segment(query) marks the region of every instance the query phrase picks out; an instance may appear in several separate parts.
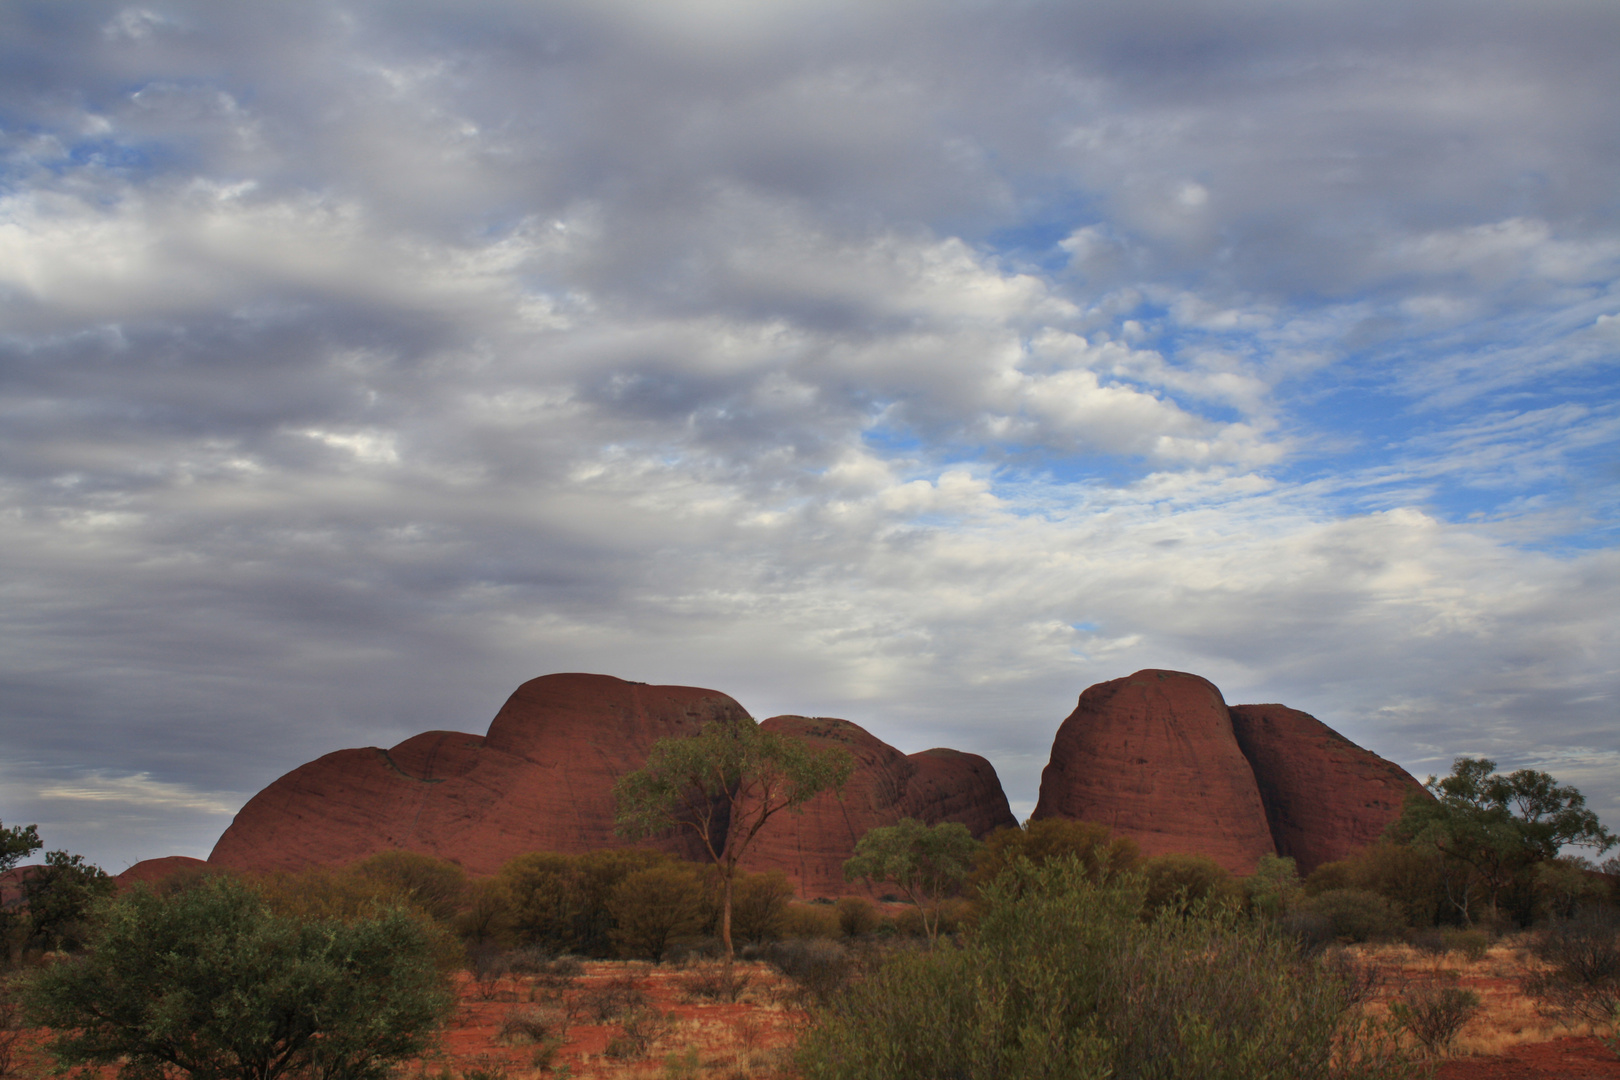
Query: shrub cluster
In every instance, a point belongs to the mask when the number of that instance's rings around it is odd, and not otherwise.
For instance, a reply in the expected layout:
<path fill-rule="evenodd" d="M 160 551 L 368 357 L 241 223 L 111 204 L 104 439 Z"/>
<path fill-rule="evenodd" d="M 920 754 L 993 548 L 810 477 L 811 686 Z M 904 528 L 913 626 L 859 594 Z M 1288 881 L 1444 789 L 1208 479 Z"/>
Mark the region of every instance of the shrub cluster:
<path fill-rule="evenodd" d="M 798 1046 L 798 1065 L 807 1080 L 853 1080 L 950 1076 L 964 1079 L 1036 1077 L 1299 1079 L 1406 1076 L 1409 1064 L 1359 1009 L 1360 989 L 1339 968 L 1303 954 L 1292 940 L 1243 915 L 1235 905 L 1199 901 L 1168 905 L 1156 916 L 1143 918 L 1149 883 L 1140 875 L 1122 874 L 1100 882 L 1094 868 L 1075 858 L 1058 858 L 1040 866 L 1018 861 L 981 889 L 982 914 L 961 945 L 894 953 L 877 971 L 834 996 Z"/>

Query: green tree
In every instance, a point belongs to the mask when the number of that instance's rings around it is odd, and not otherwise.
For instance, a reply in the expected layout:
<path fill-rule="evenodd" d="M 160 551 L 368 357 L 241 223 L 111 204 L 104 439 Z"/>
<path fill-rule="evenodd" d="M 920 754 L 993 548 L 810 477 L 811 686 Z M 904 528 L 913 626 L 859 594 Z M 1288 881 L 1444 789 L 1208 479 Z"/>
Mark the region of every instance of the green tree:
<path fill-rule="evenodd" d="M 931 945 L 937 938 L 940 923 L 939 902 L 959 890 L 972 872 L 975 857 L 982 846 L 960 822 L 941 822 L 931 827 L 908 817 L 895 825 L 872 828 L 856 844 L 854 856 L 844 863 L 845 880 L 862 879 L 894 883 L 916 907 Z"/>
<path fill-rule="evenodd" d="M 1260 857 L 1254 874 L 1243 881 L 1244 890 L 1251 909 L 1267 917 L 1278 918 L 1291 912 L 1305 896 L 1294 858 L 1267 853 Z"/>
<path fill-rule="evenodd" d="M 37 834 L 37 825 L 30 824 L 26 826 L 0 827 L 0 874 L 11 870 L 24 858 L 41 848 L 42 844 Z"/>
<path fill-rule="evenodd" d="M 270 1080 L 297 1073 L 315 1080 L 382 1080 L 395 1062 L 423 1053 L 455 1001 L 436 963 L 431 931 L 418 916 L 397 909 L 353 921 L 303 920 L 274 914 L 252 887 L 222 875 L 165 898 L 141 887 L 101 906 L 84 954 L 36 971 L 24 984 L 23 1001 L 31 1023 L 54 1030 L 47 1047 L 62 1066 L 117 1066 L 120 1077 L 143 1080 L 181 1073 L 198 1080 Z"/>
<path fill-rule="evenodd" d="M 53 851 L 46 854 L 46 862 L 24 881 L 23 889 L 31 938 L 51 949 L 75 948 L 83 943 L 87 929 L 87 919 L 94 902 L 113 893 L 116 885 L 105 872 L 79 855 L 71 855 L 65 851 Z"/>
<path fill-rule="evenodd" d="M 24 858 L 41 848 L 42 844 L 37 835 L 37 825 L 0 827 L 0 874 L 10 871 Z M 0 905 L 0 952 L 6 962 L 10 961 L 15 933 L 22 920 L 22 913 L 19 909 Z"/>
<path fill-rule="evenodd" d="M 747 717 L 733 722 L 710 721 L 694 737 L 661 739 L 653 745 L 644 767 L 622 777 L 614 788 L 619 833 L 632 838 L 647 837 L 673 829 L 685 829 L 696 835 L 720 877 L 721 907 L 720 930 L 728 979 L 733 961 L 732 922 L 733 888 L 739 862 L 764 825 L 782 810 L 796 810 L 821 792 L 840 789 L 853 769 L 853 756 L 839 747 L 816 749 L 797 739 L 764 730 Z"/>
<path fill-rule="evenodd" d="M 1446 859 L 1468 865 L 1484 887 L 1492 919 L 1499 917 L 1499 903 L 1504 893 L 1516 888 L 1523 892 L 1522 914 L 1527 920 L 1534 907 L 1535 866 L 1557 857 L 1565 846 L 1588 847 L 1602 853 L 1618 841 L 1585 806 L 1584 796 L 1573 786 L 1559 785 L 1549 774 L 1525 768 L 1506 775 L 1496 773 L 1496 762 L 1489 759 L 1458 758 L 1447 778 L 1429 777 L 1425 784 L 1434 799 L 1409 798 L 1401 817 L 1391 827 L 1392 835 L 1405 842 L 1439 851 Z M 1473 921 L 1467 888 L 1452 898 L 1463 921 Z"/>

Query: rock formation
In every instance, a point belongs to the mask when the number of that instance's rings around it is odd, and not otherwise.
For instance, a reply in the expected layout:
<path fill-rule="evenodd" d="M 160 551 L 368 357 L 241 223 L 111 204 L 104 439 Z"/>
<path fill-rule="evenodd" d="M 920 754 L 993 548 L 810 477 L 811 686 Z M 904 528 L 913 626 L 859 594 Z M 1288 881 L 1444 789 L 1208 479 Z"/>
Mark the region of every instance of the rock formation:
<path fill-rule="evenodd" d="M 911 816 L 928 824 L 959 820 L 976 836 L 1017 824 L 991 764 L 981 756 L 938 748 L 907 756 L 846 719 L 777 716 L 763 721 L 762 728 L 799 738 L 816 746 L 835 746 L 847 750 L 855 759 L 855 770 L 840 793 L 823 793 L 797 811 L 778 811 L 756 837 L 742 865 L 750 871 L 780 869 L 799 885 L 801 895 L 835 897 L 852 891 L 841 870 L 864 832 Z"/>
<path fill-rule="evenodd" d="M 1422 787 L 1399 767 L 1355 745 L 1307 714 L 1278 705 L 1226 706 L 1219 690 L 1205 679 L 1187 673 L 1148 670 L 1088 688 L 1059 730 L 1043 777 L 1035 818 L 1062 817 L 1099 821 L 1136 840 L 1146 856 L 1176 852 L 1208 855 L 1235 874 L 1251 873 L 1262 854 L 1277 853 L 1294 857 L 1302 874 L 1327 861 L 1345 857 L 1376 839 L 1400 812 L 1406 794 Z"/>
<path fill-rule="evenodd" d="M 406 849 L 454 860 L 474 874 L 491 874 L 515 854 L 536 850 L 576 853 L 625 844 L 615 835 L 612 786 L 619 776 L 640 766 L 656 739 L 695 733 L 707 720 L 734 720 L 746 714 L 731 697 L 706 689 L 638 684 L 600 675 L 558 674 L 525 682 L 501 708 L 485 736 L 443 731 L 418 734 L 388 750 L 369 748 L 337 751 L 287 773 L 249 801 L 215 846 L 208 862 L 243 870 L 297 870 L 314 864 L 341 865 L 385 850 Z M 664 845 L 683 854 L 698 854 L 683 838 Z"/>
<path fill-rule="evenodd" d="M 342 865 L 396 847 L 454 860 L 474 874 L 489 874 L 518 853 L 539 850 L 575 853 L 625 844 L 614 833 L 613 783 L 642 764 L 656 739 L 695 733 L 708 720 L 733 721 L 746 715 L 732 698 L 706 689 L 636 684 L 601 675 L 551 675 L 524 683 L 500 710 L 485 736 L 445 731 L 423 732 L 389 749 L 343 749 L 295 769 L 259 793 L 242 809 L 209 856 L 212 864 L 247 870 L 296 870 L 312 865 Z M 779 717 L 763 726 L 848 747 L 859 764 L 841 802 L 825 795 L 799 816 L 780 814 L 756 840 L 751 868 L 781 868 L 813 896 L 845 893 L 841 868 L 865 828 L 913 815 L 926 821 L 961 820 L 978 834 L 1015 823 L 991 765 L 981 757 L 941 749 L 907 757 L 847 721 Z M 694 859 L 703 857 L 692 837 L 680 833 L 658 845 Z"/>
<path fill-rule="evenodd" d="M 121 890 L 140 884 L 155 886 L 171 877 L 204 872 L 210 868 L 206 861 L 186 856 L 168 856 L 139 861 L 113 877 L 115 884 Z"/>
<path fill-rule="evenodd" d="M 1377 840 L 1389 824 L 1399 817 L 1409 794 L 1424 792 L 1420 784 L 1400 767 L 1360 747 L 1309 714 L 1277 704 L 1233 705 L 1230 711 L 1237 742 L 1253 768 L 1277 853 L 1295 858 L 1302 875 L 1325 862 L 1342 859 Z"/>
<path fill-rule="evenodd" d="M 1217 687 L 1199 676 L 1170 671 L 1146 670 L 1088 688 L 1055 737 L 1051 758 L 1043 774 L 1035 818 L 1058 817 L 1098 821 L 1138 842 L 1144 857 L 1180 851 L 1207 855 L 1235 873 L 1250 874 L 1261 856 L 1275 849 L 1251 767 L 1239 748 L 1225 703 Z"/>

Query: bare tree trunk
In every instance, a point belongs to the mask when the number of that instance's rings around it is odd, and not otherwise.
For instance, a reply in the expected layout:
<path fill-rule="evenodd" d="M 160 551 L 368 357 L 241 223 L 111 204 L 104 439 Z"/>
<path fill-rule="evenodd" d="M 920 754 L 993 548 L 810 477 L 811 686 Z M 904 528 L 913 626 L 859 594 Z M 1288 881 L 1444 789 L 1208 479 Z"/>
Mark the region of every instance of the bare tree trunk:
<path fill-rule="evenodd" d="M 734 953 L 731 928 L 732 922 L 733 879 L 734 868 L 722 868 L 722 893 L 721 936 L 724 948 L 725 965 L 724 970 L 725 984 L 729 992 L 732 982 Z"/>

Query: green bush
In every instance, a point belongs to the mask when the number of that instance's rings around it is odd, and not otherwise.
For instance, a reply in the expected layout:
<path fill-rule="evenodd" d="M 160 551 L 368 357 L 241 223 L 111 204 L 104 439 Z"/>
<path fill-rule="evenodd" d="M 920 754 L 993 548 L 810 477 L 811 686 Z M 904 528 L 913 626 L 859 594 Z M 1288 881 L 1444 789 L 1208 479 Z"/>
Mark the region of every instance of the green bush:
<path fill-rule="evenodd" d="M 223 875 L 166 898 L 141 887 L 99 908 L 84 954 L 40 969 L 26 983 L 23 1001 L 31 1022 L 54 1030 L 47 1047 L 62 1066 L 119 1066 L 119 1074 L 132 1080 L 182 1073 L 200 1080 L 265 1080 L 302 1073 L 319 1080 L 382 1080 L 396 1061 L 422 1054 L 455 1001 L 435 960 L 435 936 L 417 915 L 394 909 L 353 921 L 302 920 L 274 913 L 252 888 Z"/>
<path fill-rule="evenodd" d="M 1381 1080 L 1408 1074 L 1409 1063 L 1360 1012 L 1356 991 L 1336 968 L 1303 957 L 1291 941 L 1223 906 L 1196 902 L 1175 917 L 1141 918 L 1147 883 L 1133 875 L 1099 883 L 1084 864 L 1071 858 L 1039 867 L 1019 863 L 983 890 L 984 912 L 963 945 L 897 953 L 872 975 L 852 984 L 818 1013 L 796 1052 L 804 1080 L 896 1080 L 951 1077 L 967 1080 L 1046 1078 L 1137 1080 L 1322 1080 L 1354 1077 Z"/>
<path fill-rule="evenodd" d="M 694 935 L 702 928 L 705 920 L 704 888 L 698 869 L 688 864 L 667 864 L 629 873 L 615 887 L 606 906 L 614 924 L 610 934 L 621 956 L 661 961 L 667 947 L 678 939 Z"/>
<path fill-rule="evenodd" d="M 1408 989 L 1391 1002 L 1389 1009 L 1392 1018 L 1422 1044 L 1429 1053 L 1437 1056 L 1446 1054 L 1462 1027 L 1481 1007 L 1481 998 L 1473 991 L 1453 986 L 1425 986 Z"/>
<path fill-rule="evenodd" d="M 1388 939 L 1401 931 L 1402 921 L 1393 906 L 1382 895 L 1362 889 L 1340 888 L 1323 892 L 1305 901 L 1301 910 L 1326 920 L 1335 939 L 1342 942 L 1363 942 Z"/>
<path fill-rule="evenodd" d="M 845 937 L 859 938 L 875 933 L 883 918 L 875 906 L 864 897 L 842 897 L 836 904 L 837 915 L 840 928 Z"/>
<path fill-rule="evenodd" d="M 1543 1012 L 1568 1020 L 1588 1023 L 1610 1030 L 1620 1029 L 1620 913 L 1605 907 L 1584 910 L 1572 919 L 1556 921 L 1537 934 L 1532 943 L 1532 952 L 1546 967 L 1526 982 L 1525 990 L 1537 999 Z"/>
<path fill-rule="evenodd" d="M 832 905 L 792 903 L 785 908 L 782 920 L 782 938 L 786 940 L 813 938 L 822 939 L 837 939 L 843 935 L 838 909 Z"/>
<path fill-rule="evenodd" d="M 1242 895 L 1241 889 L 1230 873 L 1208 856 L 1189 854 L 1166 854 L 1147 859 L 1139 864 L 1138 871 L 1145 885 L 1143 911 L 1148 914 L 1170 911 L 1184 914 L 1200 903 L 1238 902 Z"/>

